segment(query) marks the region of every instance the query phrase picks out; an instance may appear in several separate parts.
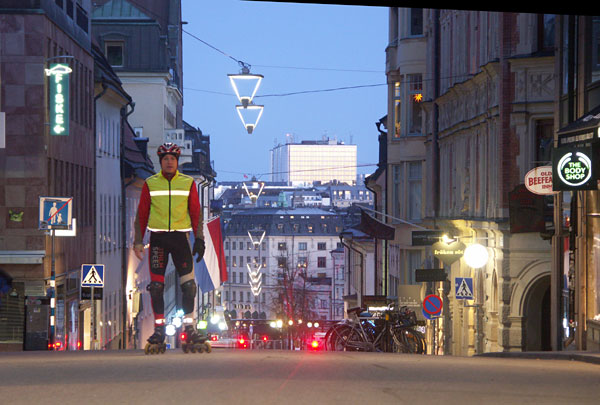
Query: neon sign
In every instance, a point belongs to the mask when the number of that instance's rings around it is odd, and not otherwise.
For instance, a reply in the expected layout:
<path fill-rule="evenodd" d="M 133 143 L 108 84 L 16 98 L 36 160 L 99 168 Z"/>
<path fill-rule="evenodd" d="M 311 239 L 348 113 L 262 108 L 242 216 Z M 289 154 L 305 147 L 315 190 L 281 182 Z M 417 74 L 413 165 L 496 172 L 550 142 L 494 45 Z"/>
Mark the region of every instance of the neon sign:
<path fill-rule="evenodd" d="M 49 83 L 50 95 L 49 105 L 50 107 L 50 129 L 51 135 L 69 135 L 69 78 L 68 74 L 73 70 L 68 65 L 57 63 L 50 65 L 50 69 L 45 69 L 46 75 L 50 77 Z"/>

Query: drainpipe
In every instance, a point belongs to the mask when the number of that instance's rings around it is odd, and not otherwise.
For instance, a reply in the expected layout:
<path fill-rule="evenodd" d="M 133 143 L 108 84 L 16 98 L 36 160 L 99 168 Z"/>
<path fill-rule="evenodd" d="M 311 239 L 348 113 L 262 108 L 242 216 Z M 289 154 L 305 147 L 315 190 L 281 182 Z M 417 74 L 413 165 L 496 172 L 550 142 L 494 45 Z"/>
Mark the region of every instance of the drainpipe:
<path fill-rule="evenodd" d="M 126 221 L 126 188 L 134 182 L 133 180 L 125 184 L 124 171 L 124 149 L 125 151 L 124 141 L 125 123 L 129 115 L 133 114 L 135 107 L 135 102 L 131 101 L 120 109 L 121 116 L 120 147 L 120 167 L 121 189 L 121 201 L 120 205 L 121 215 L 121 253 L 122 267 L 121 272 L 122 294 L 122 349 L 127 349 L 129 345 L 128 339 L 127 318 L 128 313 L 127 308 L 127 293 L 126 289 L 128 268 L 127 264 Z M 131 110 L 127 112 L 127 105 L 131 106 Z"/>

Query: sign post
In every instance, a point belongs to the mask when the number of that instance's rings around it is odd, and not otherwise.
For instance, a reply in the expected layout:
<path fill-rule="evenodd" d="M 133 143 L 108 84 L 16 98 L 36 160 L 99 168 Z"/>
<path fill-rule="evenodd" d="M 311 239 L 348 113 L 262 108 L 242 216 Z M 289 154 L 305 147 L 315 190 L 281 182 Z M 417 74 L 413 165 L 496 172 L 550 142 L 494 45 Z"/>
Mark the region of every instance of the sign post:
<path fill-rule="evenodd" d="M 96 319 L 96 308 L 94 300 L 95 298 L 95 288 L 99 288 L 101 292 L 104 285 L 104 264 L 82 264 L 82 272 L 81 291 L 82 299 L 88 299 L 84 289 L 90 288 L 91 290 L 90 296 L 91 304 L 91 320 L 92 338 L 93 348 L 96 349 L 97 336 Z M 100 299 L 102 299 L 101 293 Z"/>
<path fill-rule="evenodd" d="M 50 230 L 51 238 L 51 272 L 49 285 L 50 311 L 50 327 L 49 348 L 53 350 L 56 348 L 55 333 L 56 321 L 55 317 L 56 307 L 56 282 L 55 259 L 55 229 L 70 229 L 72 220 L 72 203 L 73 197 L 39 197 L 39 224 L 38 229 L 43 230 Z"/>

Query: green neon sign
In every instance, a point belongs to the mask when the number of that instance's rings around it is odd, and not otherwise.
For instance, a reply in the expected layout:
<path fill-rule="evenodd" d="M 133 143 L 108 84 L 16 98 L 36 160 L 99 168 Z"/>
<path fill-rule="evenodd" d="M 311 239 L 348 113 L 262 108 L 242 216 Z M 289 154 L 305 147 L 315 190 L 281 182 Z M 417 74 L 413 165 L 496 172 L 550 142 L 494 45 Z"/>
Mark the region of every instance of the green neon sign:
<path fill-rule="evenodd" d="M 50 131 L 51 135 L 69 135 L 69 74 L 72 70 L 68 65 L 57 63 L 50 65 L 50 69 L 46 69 L 46 74 L 49 78 L 50 100 L 49 99 L 50 113 Z"/>

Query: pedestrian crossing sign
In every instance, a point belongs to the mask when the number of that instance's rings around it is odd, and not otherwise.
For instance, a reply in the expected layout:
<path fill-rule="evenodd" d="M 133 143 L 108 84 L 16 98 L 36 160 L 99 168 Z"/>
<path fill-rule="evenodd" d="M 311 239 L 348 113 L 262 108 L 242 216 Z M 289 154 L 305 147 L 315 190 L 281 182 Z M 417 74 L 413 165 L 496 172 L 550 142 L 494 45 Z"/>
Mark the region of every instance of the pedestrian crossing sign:
<path fill-rule="evenodd" d="M 473 290 L 473 278 L 469 278 L 455 277 L 455 299 L 463 299 L 472 300 L 474 299 Z"/>
<path fill-rule="evenodd" d="M 82 267 L 82 276 L 81 287 L 96 287 L 103 288 L 104 284 L 104 264 L 83 264 Z"/>

